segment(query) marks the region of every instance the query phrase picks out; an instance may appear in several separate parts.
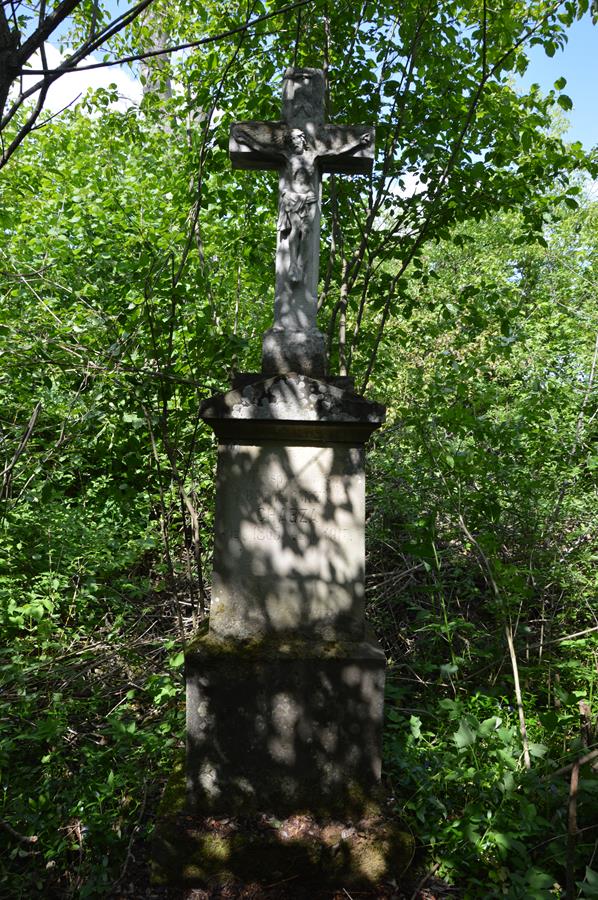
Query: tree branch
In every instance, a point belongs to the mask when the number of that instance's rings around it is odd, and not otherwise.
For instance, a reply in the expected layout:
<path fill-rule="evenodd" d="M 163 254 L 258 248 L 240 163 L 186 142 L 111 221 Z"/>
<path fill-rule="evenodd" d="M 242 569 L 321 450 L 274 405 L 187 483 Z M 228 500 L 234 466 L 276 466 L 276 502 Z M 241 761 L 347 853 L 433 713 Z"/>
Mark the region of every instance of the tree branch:
<path fill-rule="evenodd" d="M 315 0 L 295 0 L 297 1 L 279 9 L 259 16 L 250 21 L 215 35 L 193 41 L 128 56 L 112 60 L 77 67 L 77 71 L 83 71 L 120 65 L 197 47 L 216 42 L 239 33 L 245 31 L 262 22 L 317 1 Z M 57 73 L 61 75 L 68 71 L 75 71 L 71 68 L 65 70 L 62 66 L 55 70 L 50 70 L 50 74 Z M 28 74 L 44 74 L 42 70 L 28 70 Z M 139 5 L 144 7 L 154 0 L 149 1 Z M 87 51 L 86 55 L 93 51 Z M 70 63 L 72 58 L 66 61 Z"/>
<path fill-rule="evenodd" d="M 16 60 L 21 67 L 27 59 L 40 48 L 47 39 L 65 20 L 81 4 L 81 0 L 63 0 L 52 13 L 44 17 L 33 34 L 21 45 L 16 54 Z"/>

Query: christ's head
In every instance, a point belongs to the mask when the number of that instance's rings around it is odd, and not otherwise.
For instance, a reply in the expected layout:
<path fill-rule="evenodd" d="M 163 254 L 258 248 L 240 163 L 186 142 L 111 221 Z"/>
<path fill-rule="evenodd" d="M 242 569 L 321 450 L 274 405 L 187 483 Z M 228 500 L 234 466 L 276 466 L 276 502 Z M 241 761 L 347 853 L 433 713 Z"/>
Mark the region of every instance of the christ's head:
<path fill-rule="evenodd" d="M 302 130 L 298 128 L 292 128 L 290 134 L 290 142 L 293 150 L 298 153 L 304 152 L 307 147 L 307 142 L 306 137 Z"/>

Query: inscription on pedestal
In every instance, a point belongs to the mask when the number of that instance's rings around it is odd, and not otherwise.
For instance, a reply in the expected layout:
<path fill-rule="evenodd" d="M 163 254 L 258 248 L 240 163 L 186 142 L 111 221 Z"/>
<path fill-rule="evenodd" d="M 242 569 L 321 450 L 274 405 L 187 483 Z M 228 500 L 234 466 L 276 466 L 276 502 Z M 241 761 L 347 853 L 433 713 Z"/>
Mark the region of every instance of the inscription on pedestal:
<path fill-rule="evenodd" d="M 305 503 L 296 491 L 287 491 L 284 478 L 274 476 L 271 483 L 272 495 L 277 501 L 265 502 L 263 498 L 254 491 L 247 491 L 243 496 L 243 501 L 251 508 L 256 510 L 257 523 L 253 531 L 253 537 L 259 541 L 278 541 L 288 534 L 299 538 L 302 532 L 308 529 L 316 531 L 320 537 L 342 540 L 343 535 L 349 534 L 351 529 L 327 523 L 323 520 L 322 513 L 323 505 L 326 501 L 327 491 L 310 490 L 312 503 Z"/>
<path fill-rule="evenodd" d="M 331 640 L 339 638 L 359 639 L 363 634 L 364 524 L 364 493 L 363 452 L 356 448 L 337 446 L 319 447 L 287 446 L 272 441 L 259 446 L 222 445 L 219 452 L 218 495 L 213 593 L 210 628 L 217 635 L 239 638 L 287 631 L 308 634 Z"/>

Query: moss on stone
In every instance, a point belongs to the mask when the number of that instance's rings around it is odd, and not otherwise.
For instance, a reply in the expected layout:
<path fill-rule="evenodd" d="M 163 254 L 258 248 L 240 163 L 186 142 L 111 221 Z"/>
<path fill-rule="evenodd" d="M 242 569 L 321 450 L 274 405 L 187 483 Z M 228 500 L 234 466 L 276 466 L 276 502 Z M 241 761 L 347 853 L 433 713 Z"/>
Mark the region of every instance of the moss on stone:
<path fill-rule="evenodd" d="M 185 778 L 185 764 L 184 757 L 182 754 L 176 760 L 164 790 L 158 807 L 157 816 L 159 821 L 172 818 L 184 811 L 185 805 L 185 793 L 186 789 Z"/>
<path fill-rule="evenodd" d="M 294 803 L 285 807 L 285 798 L 281 797 L 277 808 L 284 814 L 292 812 L 301 814 L 314 813 L 326 817 L 357 814 L 364 819 L 373 819 L 384 815 L 384 796 L 382 788 L 366 791 L 353 780 L 349 779 L 344 783 L 342 796 L 334 799 L 319 796 L 314 792 L 313 802 L 308 806 L 299 807 Z M 185 761 L 182 755 L 175 762 L 158 807 L 158 816 L 160 820 L 173 818 L 187 811 L 186 792 Z M 237 798 L 234 807 L 235 814 L 246 814 L 251 815 L 256 812 L 255 802 L 249 803 L 243 808 Z M 205 808 L 191 811 L 196 815 L 214 815 L 215 809 L 206 802 Z M 264 782 L 268 782 L 268 772 L 264 771 Z"/>
<path fill-rule="evenodd" d="M 317 659 L 353 657 L 357 649 L 366 656 L 374 652 L 375 638 L 366 633 L 362 642 L 340 640 L 326 641 L 317 641 L 303 637 L 272 634 L 241 640 L 228 639 L 217 637 L 210 632 L 206 623 L 187 646 L 186 656 L 200 655 L 205 659 L 212 657 L 220 659 L 230 657 L 234 659 L 268 661 L 274 659 L 278 661 L 282 658 L 297 659 L 317 658 Z"/>
<path fill-rule="evenodd" d="M 298 804 L 293 797 L 289 798 L 282 793 L 275 797 L 273 804 L 281 815 L 314 813 L 323 818 L 346 817 L 351 816 L 364 819 L 378 818 L 385 815 L 385 800 L 382 787 L 365 789 L 353 779 L 347 779 L 343 784 L 341 793 L 333 796 L 323 796 L 314 784 L 310 804 Z M 182 755 L 175 763 L 162 795 L 158 809 L 158 820 L 170 819 L 186 812 L 196 816 L 208 816 L 224 814 L 220 806 L 216 807 L 206 799 L 198 808 L 188 809 L 186 791 L 185 761 Z M 228 812 L 232 811 L 232 815 L 244 815 L 251 816 L 259 813 L 254 795 L 243 798 L 240 794 L 231 792 L 225 803 Z M 263 774 L 263 784 L 272 790 L 271 777 L 266 768 Z"/>
<path fill-rule="evenodd" d="M 204 632 L 189 647 L 186 655 L 188 744 L 189 802 L 199 814 L 247 814 L 265 806 L 285 814 L 307 808 L 325 815 L 365 815 L 380 811 L 376 794 L 381 744 L 384 656 L 371 642 L 315 642 L 275 634 L 245 641 L 222 640 Z"/>

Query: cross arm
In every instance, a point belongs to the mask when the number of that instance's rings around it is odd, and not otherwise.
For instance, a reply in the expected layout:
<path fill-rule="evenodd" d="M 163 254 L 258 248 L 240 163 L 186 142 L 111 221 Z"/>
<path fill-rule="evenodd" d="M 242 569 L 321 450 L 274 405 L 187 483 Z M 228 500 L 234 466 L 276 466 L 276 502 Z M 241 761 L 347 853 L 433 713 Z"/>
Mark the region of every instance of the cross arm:
<path fill-rule="evenodd" d="M 267 122 L 246 121 L 236 123 L 231 126 L 229 142 L 229 154 L 234 168 L 249 169 L 278 169 L 284 162 L 285 158 L 283 153 L 288 132 L 288 126 L 283 122 Z"/>
<path fill-rule="evenodd" d="M 330 125 L 319 126 L 317 134 L 317 145 L 321 171 L 331 173 L 368 174 L 372 171 L 374 158 L 375 136 L 375 127 L 359 125 L 353 126 Z"/>

